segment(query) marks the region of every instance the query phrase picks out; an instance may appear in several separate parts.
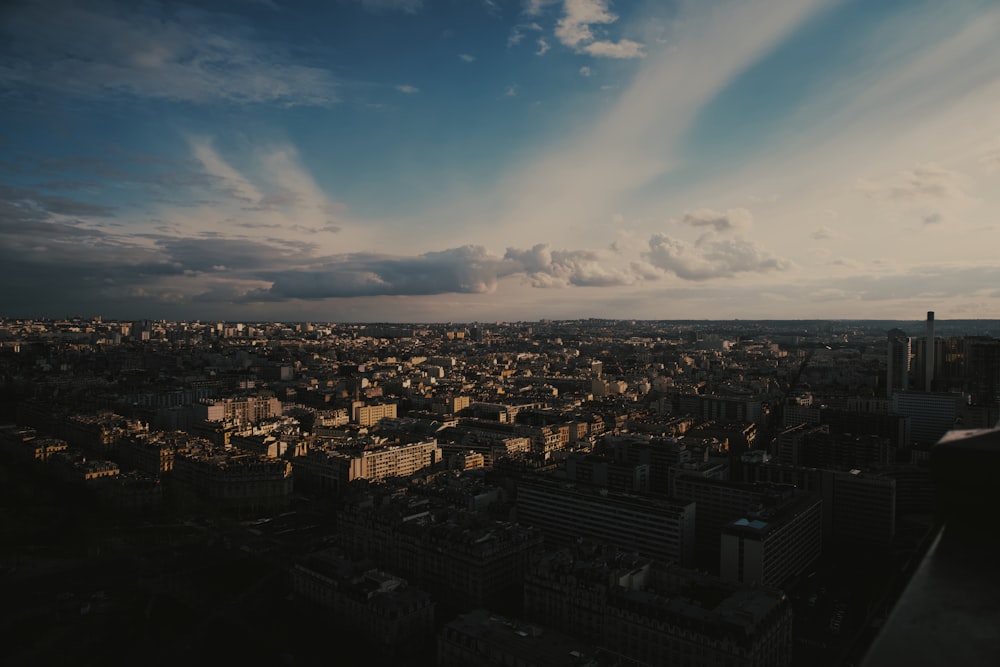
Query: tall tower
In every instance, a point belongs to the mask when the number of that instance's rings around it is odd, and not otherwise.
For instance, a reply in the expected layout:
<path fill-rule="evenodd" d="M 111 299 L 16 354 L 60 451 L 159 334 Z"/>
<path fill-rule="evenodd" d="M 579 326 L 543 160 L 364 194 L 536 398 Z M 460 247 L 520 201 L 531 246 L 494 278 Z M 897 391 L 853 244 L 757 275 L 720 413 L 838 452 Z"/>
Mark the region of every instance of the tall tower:
<path fill-rule="evenodd" d="M 905 391 L 909 384 L 910 357 L 911 349 L 910 340 L 906 333 L 898 328 L 887 331 L 887 359 L 886 396 L 891 398 L 895 391 Z"/>
<path fill-rule="evenodd" d="M 934 311 L 927 311 L 927 335 L 924 358 L 925 364 L 924 375 L 926 392 L 931 392 L 934 373 L 934 358 L 935 354 L 934 343 Z"/>

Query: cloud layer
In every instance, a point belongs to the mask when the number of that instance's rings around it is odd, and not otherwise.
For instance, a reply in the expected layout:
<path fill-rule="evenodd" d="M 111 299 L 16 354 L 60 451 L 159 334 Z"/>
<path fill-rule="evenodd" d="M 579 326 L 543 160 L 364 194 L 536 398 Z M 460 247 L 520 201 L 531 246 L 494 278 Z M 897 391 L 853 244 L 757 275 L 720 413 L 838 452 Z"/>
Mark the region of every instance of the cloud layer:
<path fill-rule="evenodd" d="M 10 43 L 7 61 L 0 66 L 0 81 L 41 87 L 88 96 L 127 95 L 141 98 L 191 103 L 215 102 L 326 106 L 337 102 L 336 80 L 327 69 L 296 62 L 278 47 L 269 47 L 247 38 L 245 31 L 231 29 L 222 18 L 193 8 L 146 7 L 146 12 L 100 2 L 85 5 L 57 0 L 27 3 L 6 12 L 0 28 Z"/>

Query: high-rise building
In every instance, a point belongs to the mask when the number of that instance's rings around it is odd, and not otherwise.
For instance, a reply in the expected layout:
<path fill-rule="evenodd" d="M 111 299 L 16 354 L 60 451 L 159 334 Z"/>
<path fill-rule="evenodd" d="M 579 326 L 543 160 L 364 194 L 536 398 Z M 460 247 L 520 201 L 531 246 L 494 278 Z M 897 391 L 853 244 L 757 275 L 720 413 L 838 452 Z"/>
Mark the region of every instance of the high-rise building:
<path fill-rule="evenodd" d="M 800 574 L 822 554 L 822 500 L 817 496 L 804 496 L 784 505 L 761 512 L 754 512 L 733 522 L 724 528 L 722 536 L 720 567 L 721 576 L 725 579 L 742 583 L 781 587 Z"/>
<path fill-rule="evenodd" d="M 891 397 L 894 392 L 907 390 L 909 385 L 909 379 L 911 348 L 910 340 L 904 331 L 896 328 L 887 331 L 887 361 L 886 384 L 886 396 Z"/>

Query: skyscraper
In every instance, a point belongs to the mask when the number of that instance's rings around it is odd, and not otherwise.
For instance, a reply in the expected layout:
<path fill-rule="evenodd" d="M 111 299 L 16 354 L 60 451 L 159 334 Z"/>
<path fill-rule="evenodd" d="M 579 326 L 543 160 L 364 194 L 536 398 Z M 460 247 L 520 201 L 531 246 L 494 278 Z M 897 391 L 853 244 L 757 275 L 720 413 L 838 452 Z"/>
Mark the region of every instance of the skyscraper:
<path fill-rule="evenodd" d="M 886 396 L 890 398 L 895 391 L 904 391 L 908 388 L 909 380 L 911 345 L 910 340 L 906 333 L 898 328 L 887 331 L 887 363 L 886 386 Z"/>

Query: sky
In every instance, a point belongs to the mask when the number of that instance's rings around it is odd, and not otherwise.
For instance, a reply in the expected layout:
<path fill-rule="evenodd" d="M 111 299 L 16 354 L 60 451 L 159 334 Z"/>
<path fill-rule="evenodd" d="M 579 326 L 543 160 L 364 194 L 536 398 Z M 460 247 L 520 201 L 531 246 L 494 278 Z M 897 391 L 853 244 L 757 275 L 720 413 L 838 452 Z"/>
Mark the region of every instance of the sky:
<path fill-rule="evenodd" d="M 1000 3 L 990 0 L 380 0 L 173 2 L 94 0 L 6 0 L 0 17 L 0 316 L 257 321 L 474 322 L 577 318 L 674 319 L 920 319 L 930 309 L 941 319 L 1000 318 Z"/>

